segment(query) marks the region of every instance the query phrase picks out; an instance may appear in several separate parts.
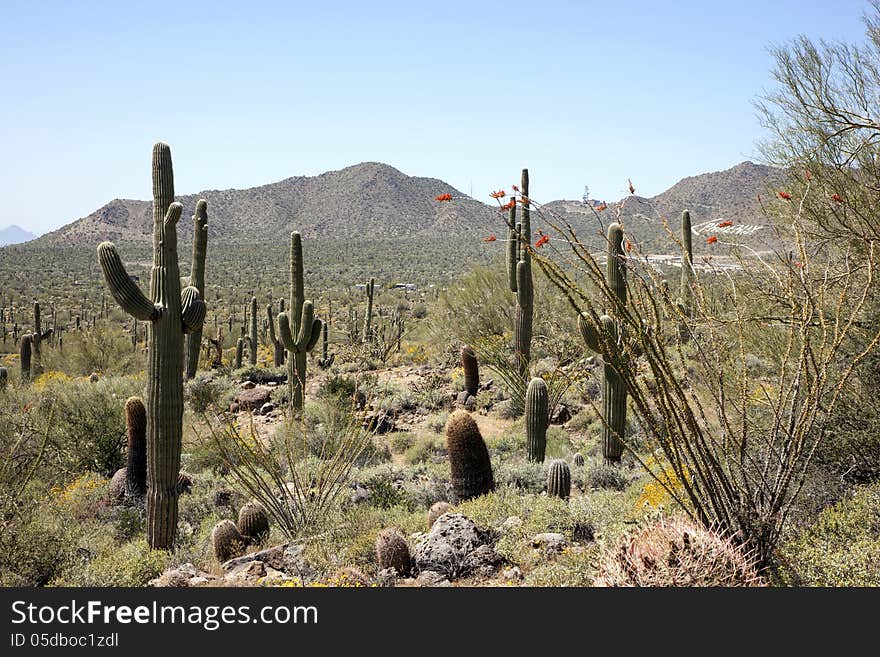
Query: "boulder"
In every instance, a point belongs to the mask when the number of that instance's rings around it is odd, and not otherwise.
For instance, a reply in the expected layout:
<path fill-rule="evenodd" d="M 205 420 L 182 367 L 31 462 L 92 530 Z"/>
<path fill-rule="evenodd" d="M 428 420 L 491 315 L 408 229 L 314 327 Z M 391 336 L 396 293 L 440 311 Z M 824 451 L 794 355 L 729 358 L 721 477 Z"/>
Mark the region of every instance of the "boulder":
<path fill-rule="evenodd" d="M 271 394 L 271 390 L 267 388 L 261 388 L 253 387 L 250 389 L 243 390 L 237 393 L 233 399 L 233 403 L 238 404 L 239 409 L 244 410 L 258 410 L 269 401 Z"/>
<path fill-rule="evenodd" d="M 420 571 L 434 571 L 450 579 L 469 574 L 476 561 L 467 562 L 468 556 L 482 546 L 491 545 L 493 536 L 490 532 L 477 526 L 473 521 L 461 514 L 447 512 L 437 518 L 428 534 L 418 542 L 414 551 L 414 558 Z"/>

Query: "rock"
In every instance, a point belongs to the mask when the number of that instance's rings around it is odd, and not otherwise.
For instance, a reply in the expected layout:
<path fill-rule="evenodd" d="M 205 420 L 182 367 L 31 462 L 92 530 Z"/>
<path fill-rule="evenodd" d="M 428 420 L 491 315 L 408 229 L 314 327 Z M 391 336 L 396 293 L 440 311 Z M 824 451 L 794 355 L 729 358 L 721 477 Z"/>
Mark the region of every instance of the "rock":
<path fill-rule="evenodd" d="M 522 581 L 524 577 L 519 567 L 517 566 L 513 566 L 510 568 L 505 569 L 502 573 L 502 577 L 505 581 L 514 582 Z"/>
<path fill-rule="evenodd" d="M 572 415 L 568 407 L 563 404 L 559 404 L 550 419 L 550 423 L 556 425 L 561 425 L 572 419 Z"/>
<path fill-rule="evenodd" d="M 201 576 L 197 576 L 192 578 L 188 582 L 188 586 L 191 587 L 204 586 L 208 584 L 211 580 L 205 577 Z"/>
<path fill-rule="evenodd" d="M 463 563 L 462 569 L 464 573 L 487 578 L 493 577 L 500 567 L 508 563 L 506 558 L 489 545 L 483 545 L 468 554 Z"/>
<path fill-rule="evenodd" d="M 292 579 L 283 572 L 273 568 L 264 564 L 265 570 L 265 574 L 261 583 L 268 584 L 272 584 L 285 581 L 288 581 Z"/>
<path fill-rule="evenodd" d="M 180 587 L 197 586 L 216 579 L 213 575 L 199 570 L 191 563 L 185 563 L 165 571 L 162 574 L 148 582 L 147 586 L 154 587 Z"/>
<path fill-rule="evenodd" d="M 452 508 L 448 502 L 440 501 L 432 505 L 427 514 L 427 524 L 429 531 L 437 519 Z"/>
<path fill-rule="evenodd" d="M 516 516 L 510 516 L 498 526 L 499 531 L 503 533 L 507 533 L 522 526 L 523 525 L 523 521 L 520 517 Z"/>
<path fill-rule="evenodd" d="M 267 402 L 261 406 L 259 410 L 259 414 L 264 416 L 270 413 L 275 410 L 275 406 L 272 402 Z"/>
<path fill-rule="evenodd" d="M 483 390 L 489 390 L 493 387 L 494 383 L 494 379 L 488 379 L 488 380 L 484 382 L 481 386 L 482 391 Z"/>
<path fill-rule="evenodd" d="M 258 410 L 269 401 L 272 392 L 267 388 L 256 388 L 253 383 L 250 389 L 243 390 L 235 395 L 233 402 L 238 404 L 241 410 Z"/>
<path fill-rule="evenodd" d="M 439 517 L 434 523 L 429 533 L 417 544 L 413 556 L 420 571 L 435 571 L 449 578 L 454 578 L 466 573 L 465 561 L 469 554 L 478 548 L 491 542 L 491 533 L 478 527 L 473 521 L 461 514 L 447 512 Z"/>
<path fill-rule="evenodd" d="M 252 560 L 252 561 L 241 564 L 229 571 L 224 577 L 225 582 L 235 585 L 251 585 L 256 584 L 256 581 L 266 575 L 266 569 L 265 565 L 262 561 Z"/>
<path fill-rule="evenodd" d="M 250 390 L 255 388 L 256 384 L 252 381 L 248 380 L 243 382 L 239 386 L 241 390 Z"/>
<path fill-rule="evenodd" d="M 352 485 L 352 491 L 349 495 L 350 502 L 357 504 L 367 502 L 371 496 L 370 490 L 358 483 Z"/>
<path fill-rule="evenodd" d="M 111 478 L 109 486 L 108 495 L 112 504 L 122 504 L 125 498 L 125 486 L 126 482 L 127 468 L 124 467 L 117 470 Z"/>
<path fill-rule="evenodd" d="M 229 406 L 229 410 L 231 413 L 235 413 L 239 412 L 241 408 L 239 404 L 235 402 L 231 402 Z"/>
<path fill-rule="evenodd" d="M 428 570 L 421 572 L 415 581 L 418 586 L 423 587 L 446 587 L 451 586 L 451 582 L 442 574 L 435 571 Z"/>
<path fill-rule="evenodd" d="M 386 568 L 378 571 L 376 578 L 380 587 L 394 587 L 399 576 L 396 570 L 392 568 Z"/>
<path fill-rule="evenodd" d="M 233 491 L 226 489 L 219 489 L 214 492 L 212 501 L 213 501 L 214 506 L 221 507 L 229 507 L 232 500 Z"/>
<path fill-rule="evenodd" d="M 545 552 L 561 552 L 567 545 L 567 541 L 564 535 L 560 533 L 541 533 L 532 537 L 531 542 L 533 547 L 544 549 Z"/>
<path fill-rule="evenodd" d="M 317 573 L 305 559 L 303 555 L 304 547 L 295 544 L 283 543 L 272 547 L 228 560 L 221 565 L 222 569 L 228 574 L 245 565 L 255 561 L 261 562 L 267 567 L 280 571 L 289 576 L 299 578 L 304 582 L 314 581 L 317 577 Z"/>
<path fill-rule="evenodd" d="M 467 402 L 467 401 L 472 395 L 467 391 L 462 391 L 456 395 L 456 404 L 463 407 Z"/>
<path fill-rule="evenodd" d="M 373 432 L 377 435 L 382 435 L 396 431 L 396 426 L 393 420 L 384 412 L 379 412 L 365 417 L 363 423 L 363 428 Z"/>

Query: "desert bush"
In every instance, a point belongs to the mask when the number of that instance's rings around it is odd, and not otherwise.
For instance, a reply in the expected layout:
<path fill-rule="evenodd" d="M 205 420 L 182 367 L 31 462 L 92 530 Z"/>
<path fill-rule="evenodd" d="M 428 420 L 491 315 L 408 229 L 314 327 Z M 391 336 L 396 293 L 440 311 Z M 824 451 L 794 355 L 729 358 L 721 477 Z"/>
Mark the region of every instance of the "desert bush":
<path fill-rule="evenodd" d="M 227 407 L 233 391 L 233 387 L 228 379 L 201 375 L 184 383 L 184 399 L 194 413 L 201 414 L 213 409 L 218 410 Z"/>
<path fill-rule="evenodd" d="M 782 582 L 790 585 L 803 586 L 880 586 L 880 484 L 875 484 L 859 487 L 852 497 L 824 510 L 811 522 L 780 547 L 781 567 L 779 573 Z"/>
<path fill-rule="evenodd" d="M 68 331 L 64 333 L 63 350 L 55 349 L 43 349 L 43 365 L 48 370 L 62 371 L 74 377 L 87 376 L 94 372 L 99 372 L 106 376 L 120 376 L 133 375 L 143 370 L 146 363 L 146 356 L 140 349 L 134 350 L 128 330 L 118 325 L 100 323 L 92 327 L 78 331 Z"/>

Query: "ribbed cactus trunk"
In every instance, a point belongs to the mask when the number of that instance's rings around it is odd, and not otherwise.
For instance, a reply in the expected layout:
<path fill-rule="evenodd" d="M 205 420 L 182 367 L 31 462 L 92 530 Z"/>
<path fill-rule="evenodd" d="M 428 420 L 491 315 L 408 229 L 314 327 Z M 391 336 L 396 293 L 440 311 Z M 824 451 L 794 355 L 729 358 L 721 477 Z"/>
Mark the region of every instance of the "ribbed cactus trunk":
<path fill-rule="evenodd" d="M 258 328 L 257 311 L 258 306 L 256 297 L 255 296 L 251 298 L 250 315 L 250 338 L 249 361 L 252 366 L 256 366 L 257 360 L 258 344 L 259 344 L 257 332 Z"/>
<path fill-rule="evenodd" d="M 460 354 L 464 377 L 464 390 L 470 395 L 476 396 L 479 389 L 479 363 L 474 349 L 469 344 L 462 347 Z"/>
<path fill-rule="evenodd" d="M 147 465 L 146 429 L 147 424 L 146 409 L 142 399 L 135 396 L 126 400 L 125 411 L 128 444 L 127 451 L 126 483 L 125 488 L 127 497 L 140 498 L 147 493 L 146 481 Z"/>
<path fill-rule="evenodd" d="M 202 199 L 197 202 L 196 212 L 193 217 L 194 229 L 192 260 L 192 265 L 189 285 L 196 288 L 204 301 L 206 292 L 205 287 L 205 268 L 207 244 L 207 201 Z M 188 335 L 186 341 L 186 368 L 185 375 L 187 380 L 194 378 L 197 370 L 202 339 L 202 331 L 201 328 Z"/>
<path fill-rule="evenodd" d="M 536 377 L 529 382 L 525 399 L 525 420 L 527 451 L 527 456 L 529 461 L 542 463 L 545 459 L 547 430 L 549 425 L 549 399 L 547 386 L 543 379 Z"/>
<path fill-rule="evenodd" d="M 21 371 L 21 381 L 27 383 L 31 378 L 32 341 L 32 337 L 31 334 L 24 334 L 20 340 L 19 355 Z"/>
<path fill-rule="evenodd" d="M 153 200 L 153 246 L 154 258 L 150 279 L 150 298 L 146 297 L 128 275 L 113 244 L 105 241 L 98 248 L 98 255 L 108 287 L 116 300 L 125 311 L 138 319 L 148 322 L 147 333 L 148 349 L 146 398 L 147 426 L 147 539 L 151 548 L 168 550 L 173 547 L 178 515 L 177 483 L 180 465 L 183 407 L 184 334 L 200 329 L 205 317 L 205 306 L 197 289 L 190 286 L 181 291 L 176 226 L 181 216 L 182 206 L 174 201 L 173 173 L 170 146 L 160 142 L 154 146 L 152 158 Z"/>
<path fill-rule="evenodd" d="M 680 290 L 679 299 L 686 316 L 690 316 L 693 308 L 693 296 L 694 292 L 692 286 L 694 276 L 693 263 L 692 231 L 690 214 L 688 210 L 683 210 L 681 218 L 682 256 Z"/>
<path fill-rule="evenodd" d="M 234 363 L 234 368 L 239 370 L 242 366 L 244 344 L 244 338 L 237 338 L 236 349 Z"/>
<path fill-rule="evenodd" d="M 273 348 L 273 359 L 274 367 L 281 367 L 284 363 L 284 347 L 276 332 L 276 317 L 272 305 L 268 304 L 266 308 L 269 335 Z M 281 309 L 283 312 L 283 300 L 282 298 Z"/>
<path fill-rule="evenodd" d="M 595 325 L 591 317 L 585 313 L 578 321 L 580 331 L 587 346 L 594 351 L 603 354 L 603 420 L 602 435 L 603 457 L 607 463 L 618 463 L 621 459 L 624 447 L 622 440 L 625 436 L 627 405 L 627 389 L 617 368 L 626 367 L 627 356 L 622 352 L 618 324 L 612 317 L 606 314 L 599 317 L 599 326 Z M 627 301 L 625 252 L 623 246 L 623 229 L 617 222 L 608 227 L 608 246 L 606 272 L 607 283 L 612 290 L 615 301 L 615 313 L 624 309 Z"/>
<path fill-rule="evenodd" d="M 33 314 L 34 322 L 34 330 L 32 338 L 31 378 L 35 379 L 43 372 L 41 352 L 42 332 L 40 306 L 39 302 L 34 302 Z"/>
<path fill-rule="evenodd" d="M 373 306 L 375 279 L 371 278 L 366 285 L 366 289 L 367 307 L 364 325 L 363 342 L 372 342 L 373 332 L 372 326 Z"/>
<path fill-rule="evenodd" d="M 314 317 L 314 308 L 311 301 L 304 298 L 303 263 L 301 235 L 297 232 L 291 232 L 290 257 L 291 291 L 289 312 L 281 312 L 278 316 L 279 332 L 283 343 L 289 354 L 288 373 L 291 406 L 296 412 L 303 408 L 306 379 L 307 354 L 316 344 L 322 333 L 322 321 Z"/>
<path fill-rule="evenodd" d="M 530 353 L 533 323 L 533 281 L 531 267 L 531 260 L 528 250 L 521 246 L 519 250 L 519 259 L 516 265 L 517 303 L 515 311 L 514 338 L 514 349 L 516 362 L 523 380 L 527 379 L 529 373 Z M 522 244 L 526 245 L 531 243 L 530 211 L 528 196 L 529 190 L 529 176 L 528 169 L 523 169 L 520 188 L 522 196 L 522 213 L 520 222 L 519 235 Z"/>

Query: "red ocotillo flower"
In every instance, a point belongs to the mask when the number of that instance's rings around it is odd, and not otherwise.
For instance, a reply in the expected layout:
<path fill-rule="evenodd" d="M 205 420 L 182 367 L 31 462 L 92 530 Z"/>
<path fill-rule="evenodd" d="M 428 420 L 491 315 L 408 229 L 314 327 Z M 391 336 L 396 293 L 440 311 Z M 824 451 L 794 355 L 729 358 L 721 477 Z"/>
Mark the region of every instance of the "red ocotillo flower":
<path fill-rule="evenodd" d="M 497 239 L 495 235 L 491 235 L 483 239 L 483 242 L 493 242 L 497 240 Z"/>
<path fill-rule="evenodd" d="M 810 172 L 809 171 L 805 171 L 805 178 L 807 181 L 811 181 L 812 180 L 812 176 Z"/>
<path fill-rule="evenodd" d="M 513 186 L 512 184 L 512 189 L 514 192 L 518 192 L 520 191 L 518 186 L 514 184 Z"/>
<path fill-rule="evenodd" d="M 713 244 L 717 242 L 718 240 L 717 236 L 714 236 L 714 235 L 707 238 L 707 244 Z"/>
<path fill-rule="evenodd" d="M 627 252 L 631 252 L 633 247 L 631 241 L 627 240 L 626 243 L 626 250 Z"/>
<path fill-rule="evenodd" d="M 733 221 L 723 221 L 717 224 L 718 229 L 719 228 L 724 228 L 729 227 L 733 225 Z"/>
<path fill-rule="evenodd" d="M 550 240 L 549 236 L 545 235 L 543 235 L 535 242 L 535 246 L 536 248 L 540 248 Z"/>
<path fill-rule="evenodd" d="M 444 193 L 446 194 L 442 194 L 435 197 L 435 200 L 443 202 L 446 201 L 451 201 L 452 197 L 450 193 Z"/>
<path fill-rule="evenodd" d="M 506 197 L 506 192 L 503 190 L 497 190 L 499 191 L 495 191 L 490 194 L 491 198 L 495 199 L 499 199 L 504 197 L 505 195 Z"/>
<path fill-rule="evenodd" d="M 501 211 L 502 210 L 509 210 L 513 207 L 514 207 L 516 200 L 512 199 L 507 203 L 505 204 L 500 206 Z"/>
<path fill-rule="evenodd" d="M 596 209 L 597 212 L 601 212 L 607 209 L 607 204 L 603 201 Z"/>
<path fill-rule="evenodd" d="M 791 200 L 791 194 L 784 191 L 777 192 L 779 197 L 784 200 Z"/>
<path fill-rule="evenodd" d="M 838 203 L 842 203 L 845 201 L 844 200 L 839 194 L 835 193 L 833 194 L 832 194 L 830 198 L 834 201 Z"/>

